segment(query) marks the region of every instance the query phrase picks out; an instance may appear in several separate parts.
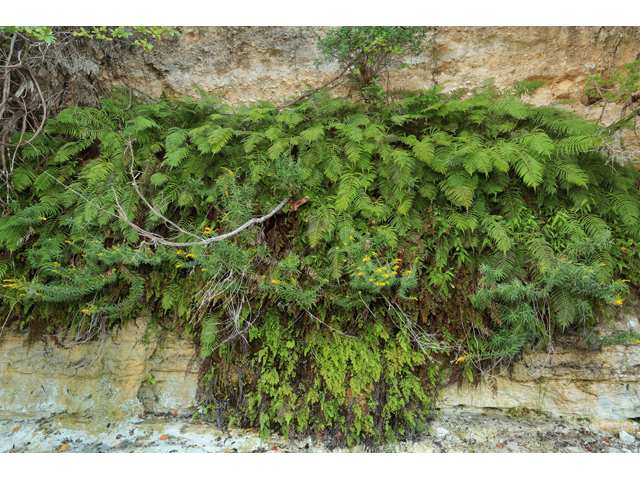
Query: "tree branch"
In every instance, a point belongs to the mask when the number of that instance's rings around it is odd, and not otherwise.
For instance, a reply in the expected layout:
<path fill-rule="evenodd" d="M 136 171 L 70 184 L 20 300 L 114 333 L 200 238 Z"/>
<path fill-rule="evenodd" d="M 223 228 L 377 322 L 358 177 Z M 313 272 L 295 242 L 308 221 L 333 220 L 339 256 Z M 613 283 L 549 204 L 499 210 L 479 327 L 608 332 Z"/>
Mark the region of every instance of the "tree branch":
<path fill-rule="evenodd" d="M 341 78 L 347 71 L 352 65 L 348 65 L 338 76 L 330 80 L 321 86 L 313 90 L 302 95 L 293 101 L 281 106 L 274 109 L 275 110 L 280 110 L 290 106 L 303 99 L 315 93 L 333 83 Z"/>
<path fill-rule="evenodd" d="M 261 217 L 252 219 L 247 222 L 233 231 L 229 233 L 215 237 L 211 237 L 205 240 L 194 242 L 172 242 L 168 241 L 162 237 L 151 232 L 144 230 L 129 220 L 119 203 L 114 189 L 112 188 L 117 207 L 120 215 L 120 219 L 136 230 L 139 234 L 147 238 L 150 238 L 152 243 L 176 247 L 188 247 L 193 246 L 208 245 L 215 242 L 224 240 L 237 234 L 255 224 L 262 223 L 271 217 L 280 210 L 289 202 L 290 198 L 285 198 L 280 204 L 267 214 Z"/>

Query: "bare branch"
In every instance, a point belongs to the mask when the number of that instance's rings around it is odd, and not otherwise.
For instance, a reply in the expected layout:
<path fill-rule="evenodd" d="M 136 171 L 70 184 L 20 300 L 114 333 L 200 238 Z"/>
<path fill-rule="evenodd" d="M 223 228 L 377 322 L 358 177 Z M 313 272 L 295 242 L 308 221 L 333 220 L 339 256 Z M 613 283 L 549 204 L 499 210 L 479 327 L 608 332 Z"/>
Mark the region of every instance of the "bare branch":
<path fill-rule="evenodd" d="M 119 203 L 113 186 L 112 189 L 121 220 L 122 220 L 137 231 L 142 237 L 150 238 L 153 244 L 158 244 L 177 247 L 187 247 L 204 245 L 208 245 L 215 242 L 221 241 L 234 236 L 244 230 L 255 224 L 262 223 L 274 215 L 283 208 L 290 199 L 286 198 L 276 207 L 269 213 L 261 217 L 252 219 L 247 222 L 233 231 L 229 233 L 215 237 L 211 237 L 205 240 L 194 242 L 172 242 L 168 241 L 163 237 L 143 229 L 129 220 Z"/>
<path fill-rule="evenodd" d="M 152 206 L 142 194 L 139 189 L 136 180 L 136 176 L 133 171 L 134 161 L 134 156 L 132 144 L 132 140 L 130 140 L 127 145 L 123 154 L 123 159 L 126 154 L 127 150 L 130 150 L 132 159 L 131 164 L 130 171 L 132 178 L 132 185 L 137 194 L 154 214 L 173 227 L 182 233 L 188 235 L 195 237 L 199 240 L 203 240 L 203 238 L 196 235 L 190 232 L 186 231 L 181 228 L 176 224 L 162 215 L 159 211 Z"/>
<path fill-rule="evenodd" d="M 293 101 L 286 104 L 282 106 L 276 108 L 273 110 L 280 110 L 290 106 L 303 99 L 319 91 L 324 88 L 340 79 L 347 71 L 351 65 L 348 65 L 338 76 L 330 80 L 321 86 L 307 93 L 302 95 Z"/>

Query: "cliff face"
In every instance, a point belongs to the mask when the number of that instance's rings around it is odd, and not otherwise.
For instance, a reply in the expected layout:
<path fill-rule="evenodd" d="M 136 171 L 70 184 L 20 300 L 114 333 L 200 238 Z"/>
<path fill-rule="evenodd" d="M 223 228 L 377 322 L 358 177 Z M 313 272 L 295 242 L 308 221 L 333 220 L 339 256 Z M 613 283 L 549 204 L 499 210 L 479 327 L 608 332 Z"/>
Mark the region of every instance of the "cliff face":
<path fill-rule="evenodd" d="M 526 79 L 543 79 L 549 82 L 528 100 L 535 104 L 548 104 L 554 102 L 568 102 L 566 107 L 587 118 L 599 118 L 601 107 L 583 105 L 584 89 L 588 76 L 638 59 L 640 55 L 640 27 L 439 27 L 435 35 L 435 46 L 420 57 L 406 57 L 409 67 L 391 73 L 388 80 L 391 88 L 424 89 L 439 83 L 449 90 L 462 87 L 473 88 L 492 77 L 498 87 L 505 87 Z M 310 85 L 316 87 L 340 73 L 337 64 L 314 65 L 314 60 L 320 58 L 314 34 L 308 28 L 294 27 L 184 27 L 181 36 L 157 43 L 151 52 L 130 53 L 122 59 L 129 76 L 124 80 L 155 96 L 197 95 L 196 85 L 211 93 L 221 94 L 224 100 L 232 104 L 262 100 L 280 101 L 285 97 L 299 95 Z M 604 118 L 611 122 L 619 113 L 620 107 L 609 106 Z M 345 86 L 336 90 L 337 95 L 345 93 Z"/>
<path fill-rule="evenodd" d="M 150 411 L 194 412 L 200 361 L 191 340 L 157 332 L 147 335 L 148 321 L 141 319 L 98 341 L 61 350 L 50 342 L 38 342 L 29 349 L 24 335 L 5 330 L 0 341 L 0 419 L 34 418 L 61 413 L 72 414 L 80 418 L 123 417 Z M 493 77 L 497 86 L 504 87 L 521 80 L 542 78 L 549 82 L 528 100 L 536 104 L 566 102 L 565 107 L 585 117 L 597 119 L 602 111 L 598 104 L 587 105 L 583 89 L 588 76 L 608 67 L 636 60 L 640 55 L 640 34 L 637 28 L 560 27 L 444 27 L 437 30 L 435 48 L 418 58 L 406 58 L 411 67 L 390 74 L 389 85 L 394 88 L 423 89 L 440 83 L 447 90 L 462 87 L 472 88 Z M 303 93 L 308 84 L 317 87 L 338 73 L 337 64 L 313 65 L 318 55 L 316 40 L 306 28 L 284 28 L 186 27 L 181 37 L 159 42 L 151 52 L 126 54 L 121 60 L 127 75 L 118 79 L 154 96 L 198 95 L 194 84 L 232 104 L 265 99 L 275 102 Z M 540 411 L 555 415 L 589 418 L 605 427 L 637 431 L 638 424 L 629 420 L 640 418 L 640 345 L 610 346 L 594 351 L 587 350 L 580 338 L 565 337 L 548 353 L 529 355 L 512 370 L 493 377 L 494 371 L 478 386 L 452 384 L 444 390 L 441 407 L 452 411 L 496 408 Z M 601 328 L 640 332 L 638 301 L 629 313 L 620 312 L 614 324 Z M 603 119 L 609 123 L 620 116 L 620 106 L 608 106 Z M 345 94 L 348 88 L 344 85 L 337 87 L 336 94 Z"/>
<path fill-rule="evenodd" d="M 150 329 L 148 319 L 140 318 L 98 340 L 66 348 L 45 338 L 29 348 L 26 335 L 6 330 L 0 340 L 0 420 L 34 419 L 59 414 L 70 415 L 78 421 L 87 422 L 105 419 L 119 420 L 149 412 L 173 412 L 186 416 L 195 413 L 198 404 L 197 383 L 201 363 L 192 338 L 182 338 L 170 332 Z M 452 414 L 477 413 L 498 409 L 518 415 L 539 412 L 552 416 L 587 419 L 598 427 L 612 431 L 640 432 L 638 421 L 640 417 L 640 344 L 613 345 L 591 350 L 587 348 L 583 338 L 565 335 L 558 340 L 549 351 L 527 355 L 509 371 L 489 371 L 478 384 L 454 383 L 445 388 L 438 406 L 443 412 Z M 595 331 L 594 335 L 605 336 L 615 330 L 640 332 L 640 301 L 634 296 L 630 313 L 620 310 L 614 320 Z M 70 345 L 70 339 L 61 338 L 62 344 Z"/>

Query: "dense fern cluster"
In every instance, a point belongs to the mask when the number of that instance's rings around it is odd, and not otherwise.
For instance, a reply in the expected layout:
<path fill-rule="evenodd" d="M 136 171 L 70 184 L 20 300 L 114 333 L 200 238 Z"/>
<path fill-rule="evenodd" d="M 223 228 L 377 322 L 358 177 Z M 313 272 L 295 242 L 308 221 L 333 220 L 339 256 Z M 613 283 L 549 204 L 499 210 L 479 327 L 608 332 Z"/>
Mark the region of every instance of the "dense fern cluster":
<path fill-rule="evenodd" d="M 589 324 L 594 310 L 621 303 L 627 284 L 614 278 L 614 246 L 640 236 L 638 180 L 633 168 L 613 166 L 595 150 L 601 140 L 596 127 L 555 107 L 533 107 L 520 98 L 537 85 L 529 83 L 501 92 L 488 84 L 476 92 L 432 90 L 408 93 L 391 105 L 362 105 L 320 94 L 284 110 L 264 102 L 234 109 L 211 97 L 147 103 L 116 97 L 102 101 L 99 108 L 70 108 L 48 123 L 45 134 L 20 151 L 21 166 L 15 170 L 12 214 L 0 220 L 0 246 L 7 251 L 0 263 L 4 275 L 3 308 L 26 326 L 87 328 L 89 319 L 124 320 L 147 309 L 157 321 L 170 318 L 199 333 L 208 367 L 206 400 L 226 420 L 292 432 L 339 433 L 346 443 L 419 431 L 430 414 L 441 360 L 450 355 L 471 376 L 470 360 L 510 359 L 535 342 L 546 342 L 556 329 Z M 286 208 L 268 222 L 244 231 L 230 241 L 178 249 L 145 246 L 138 233 L 117 215 L 119 205 L 140 228 L 183 243 L 231 231 L 253 217 L 267 213 L 286 198 L 310 197 L 298 210 Z M 181 231 L 152 212 L 132 188 L 132 174 L 146 199 Z"/>

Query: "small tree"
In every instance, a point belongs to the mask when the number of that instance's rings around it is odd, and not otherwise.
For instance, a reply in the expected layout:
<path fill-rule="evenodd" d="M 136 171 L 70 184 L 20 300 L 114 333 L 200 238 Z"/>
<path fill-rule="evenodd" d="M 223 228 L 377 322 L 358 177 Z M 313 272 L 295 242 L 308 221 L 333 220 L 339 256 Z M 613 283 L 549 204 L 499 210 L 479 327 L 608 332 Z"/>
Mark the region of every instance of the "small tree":
<path fill-rule="evenodd" d="M 603 77 L 600 73 L 589 77 L 586 85 L 587 89 L 586 92 L 589 97 L 594 98 L 602 99 L 604 102 L 602 113 L 599 120 L 601 120 L 607 104 L 612 103 L 624 102 L 620 118 L 624 118 L 627 108 L 631 107 L 633 111 L 633 103 L 640 98 L 640 60 L 626 64 L 613 74 Z"/>
<path fill-rule="evenodd" d="M 357 76 L 363 89 L 375 84 L 380 75 L 391 67 L 404 67 L 408 64 L 401 63 L 400 58 L 402 54 L 420 55 L 432 44 L 425 42 L 427 34 L 434 29 L 430 27 L 407 27 L 373 26 L 352 27 L 348 26 L 329 29 L 325 38 L 319 39 L 318 46 L 326 61 L 334 60 Z"/>

